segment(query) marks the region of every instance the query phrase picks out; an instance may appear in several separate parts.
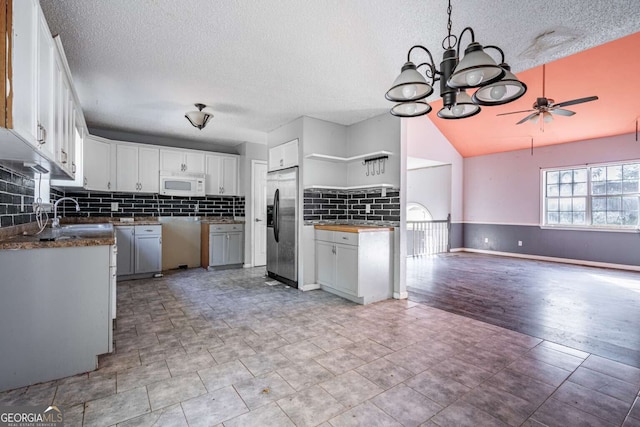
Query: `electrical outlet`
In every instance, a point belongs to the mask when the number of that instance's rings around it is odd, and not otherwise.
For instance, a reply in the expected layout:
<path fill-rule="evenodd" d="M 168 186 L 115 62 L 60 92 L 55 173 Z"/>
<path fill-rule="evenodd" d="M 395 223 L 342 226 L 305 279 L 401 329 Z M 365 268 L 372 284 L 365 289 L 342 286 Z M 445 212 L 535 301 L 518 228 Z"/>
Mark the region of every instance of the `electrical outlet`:
<path fill-rule="evenodd" d="M 193 208 L 196 213 L 199 211 L 199 204 L 197 204 L 199 203 L 195 204 Z"/>
<path fill-rule="evenodd" d="M 518 246 L 520 247 L 523 246 L 523 243 L 520 239 L 518 242 Z"/>
<path fill-rule="evenodd" d="M 366 204 L 365 207 L 365 213 L 369 214 L 370 212 L 371 214 L 371 206 L 370 204 Z"/>
<path fill-rule="evenodd" d="M 387 190 L 386 188 L 382 188 L 381 191 L 381 197 L 384 197 L 382 198 L 386 197 Z"/>
<path fill-rule="evenodd" d="M 119 207 L 118 202 L 111 202 L 111 211 L 113 212 L 117 212 Z"/>
<path fill-rule="evenodd" d="M 20 212 L 24 212 L 25 210 L 24 199 L 24 195 L 21 195 Z"/>
<path fill-rule="evenodd" d="M 486 237 L 485 236 L 484 243 L 488 243 L 489 241 L 490 240 Z"/>

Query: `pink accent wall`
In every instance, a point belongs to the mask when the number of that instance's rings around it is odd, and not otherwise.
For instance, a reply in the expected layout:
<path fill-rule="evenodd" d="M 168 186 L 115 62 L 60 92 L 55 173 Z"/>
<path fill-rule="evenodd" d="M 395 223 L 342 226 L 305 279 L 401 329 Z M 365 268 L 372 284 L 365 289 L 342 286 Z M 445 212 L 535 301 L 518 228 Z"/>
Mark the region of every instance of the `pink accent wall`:
<path fill-rule="evenodd" d="M 634 134 L 617 136 L 535 148 L 532 155 L 529 149 L 465 158 L 464 162 L 464 222 L 536 225 L 540 223 L 540 168 L 560 167 L 640 159 L 640 142 L 636 142 Z"/>

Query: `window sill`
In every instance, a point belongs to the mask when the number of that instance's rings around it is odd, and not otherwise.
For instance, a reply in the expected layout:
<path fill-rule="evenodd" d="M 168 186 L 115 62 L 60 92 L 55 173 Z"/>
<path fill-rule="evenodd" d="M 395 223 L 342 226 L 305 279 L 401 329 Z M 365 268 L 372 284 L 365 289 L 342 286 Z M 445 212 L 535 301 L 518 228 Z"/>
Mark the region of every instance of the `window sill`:
<path fill-rule="evenodd" d="M 626 233 L 640 233 L 640 228 L 624 228 L 602 227 L 571 226 L 563 225 L 540 225 L 540 229 L 556 230 L 567 231 L 584 231 L 603 232 Z"/>

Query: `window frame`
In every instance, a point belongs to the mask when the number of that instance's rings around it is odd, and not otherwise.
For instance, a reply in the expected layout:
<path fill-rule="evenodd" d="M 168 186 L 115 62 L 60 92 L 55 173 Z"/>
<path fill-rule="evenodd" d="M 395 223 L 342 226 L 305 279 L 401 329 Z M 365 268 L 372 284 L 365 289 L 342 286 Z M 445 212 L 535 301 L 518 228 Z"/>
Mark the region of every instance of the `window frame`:
<path fill-rule="evenodd" d="M 600 195 L 592 195 L 592 168 L 615 166 L 622 166 L 630 164 L 640 163 L 640 159 L 632 159 L 628 160 L 598 163 L 589 163 L 578 165 L 543 168 L 540 168 L 540 228 L 545 229 L 593 231 L 622 232 L 631 232 L 635 233 L 640 232 L 640 219 L 636 225 L 594 225 L 592 215 L 592 198 Z M 566 224 L 547 224 L 547 172 L 561 171 L 581 169 L 587 169 L 587 189 L 586 200 L 585 215 L 587 223 L 578 225 Z M 640 187 L 637 193 L 640 203 Z M 606 197 L 606 194 L 601 196 Z"/>

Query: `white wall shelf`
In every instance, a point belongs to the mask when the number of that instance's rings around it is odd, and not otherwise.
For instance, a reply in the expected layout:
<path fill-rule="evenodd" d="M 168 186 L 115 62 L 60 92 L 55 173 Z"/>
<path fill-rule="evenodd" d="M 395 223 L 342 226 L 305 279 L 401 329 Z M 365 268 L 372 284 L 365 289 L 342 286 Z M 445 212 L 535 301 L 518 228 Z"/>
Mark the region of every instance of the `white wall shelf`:
<path fill-rule="evenodd" d="M 342 157 L 322 154 L 314 153 L 309 154 L 304 157 L 308 159 L 320 160 L 339 163 L 347 163 L 360 160 L 364 160 L 367 158 L 369 158 L 387 155 L 392 155 L 392 152 L 383 150 L 378 151 L 355 156 L 349 157 Z"/>
<path fill-rule="evenodd" d="M 360 189 L 383 188 L 393 188 L 392 184 L 381 183 L 383 184 L 372 184 L 353 186 L 338 186 L 316 185 L 312 185 L 303 187 L 306 189 L 316 189 L 339 190 L 356 190 Z"/>

